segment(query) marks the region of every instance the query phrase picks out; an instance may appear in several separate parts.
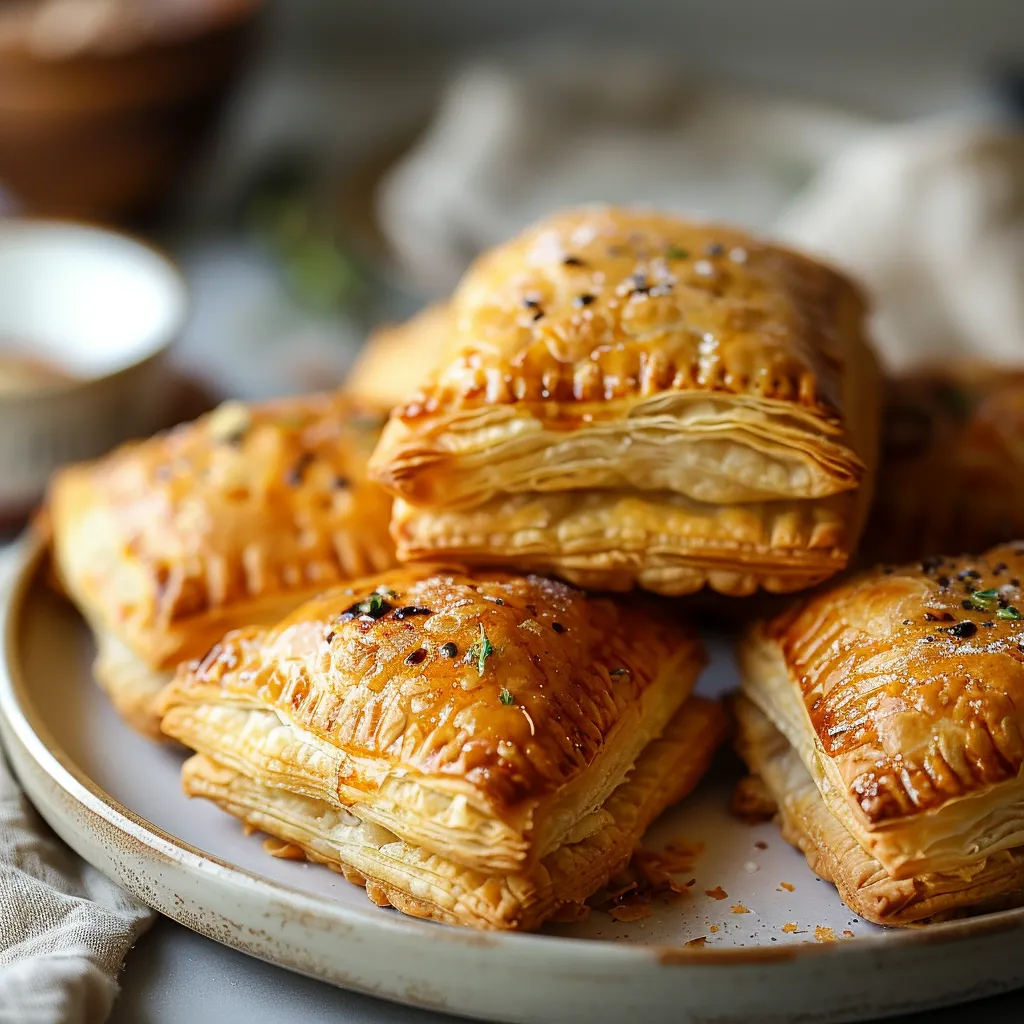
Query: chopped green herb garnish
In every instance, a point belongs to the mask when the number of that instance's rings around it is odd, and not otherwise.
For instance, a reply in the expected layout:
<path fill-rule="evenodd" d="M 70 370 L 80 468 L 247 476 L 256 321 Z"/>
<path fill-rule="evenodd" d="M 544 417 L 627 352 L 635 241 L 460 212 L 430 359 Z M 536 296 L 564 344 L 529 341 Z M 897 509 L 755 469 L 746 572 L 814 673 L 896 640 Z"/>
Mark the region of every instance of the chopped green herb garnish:
<path fill-rule="evenodd" d="M 467 654 L 467 661 L 476 663 L 479 676 L 483 675 L 487 658 L 494 652 L 494 648 L 487 637 L 483 625 L 480 623 L 480 635 L 479 640 L 473 643 L 469 648 Z"/>
<path fill-rule="evenodd" d="M 665 258 L 669 260 L 681 260 L 688 259 L 690 255 L 688 251 L 675 245 L 671 245 L 666 249 Z"/>
<path fill-rule="evenodd" d="M 998 606 L 999 600 L 999 595 L 997 591 L 993 589 L 987 589 L 989 590 L 975 591 L 970 594 L 967 600 L 971 607 L 980 610 L 991 610 Z"/>
<path fill-rule="evenodd" d="M 630 675 L 628 668 L 616 668 L 611 670 L 609 674 L 613 677 L 617 676 Z"/>
<path fill-rule="evenodd" d="M 502 705 L 509 706 L 514 703 L 514 698 L 511 692 L 506 687 L 502 687 L 499 695 L 499 699 Z"/>
<path fill-rule="evenodd" d="M 378 618 L 389 610 L 390 606 L 381 593 L 372 593 L 365 601 L 359 602 L 359 610 L 361 614 L 369 615 L 374 618 Z"/>
<path fill-rule="evenodd" d="M 999 609 L 996 613 L 997 618 L 1005 620 L 1018 620 L 1022 618 L 1021 614 L 1015 606 L 1009 606 Z"/>

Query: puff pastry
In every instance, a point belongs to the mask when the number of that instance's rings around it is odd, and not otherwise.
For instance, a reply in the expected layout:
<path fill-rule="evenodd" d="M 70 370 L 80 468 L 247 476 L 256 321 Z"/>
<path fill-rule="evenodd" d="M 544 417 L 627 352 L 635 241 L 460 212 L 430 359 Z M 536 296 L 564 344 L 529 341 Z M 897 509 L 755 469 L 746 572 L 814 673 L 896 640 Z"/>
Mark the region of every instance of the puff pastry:
<path fill-rule="evenodd" d="M 1024 602 L 1024 543 L 996 547 L 981 557 L 933 558 L 897 569 L 883 568 L 826 590 L 749 632 L 740 650 L 743 695 L 768 721 L 762 725 L 749 713 L 741 715 L 741 742 L 750 763 L 776 796 L 787 834 L 804 849 L 814 869 L 835 882 L 852 909 L 879 923 L 906 923 L 996 900 L 1020 900 L 1024 878 Z"/>
<path fill-rule="evenodd" d="M 1024 473 L 1024 372 L 978 363 L 961 363 L 941 368 L 925 369 L 888 381 L 885 409 L 882 456 L 876 500 L 868 523 L 862 553 L 866 562 L 899 561 L 943 551 L 975 551 L 1024 536 L 1024 501 L 1017 500 Z"/>
<path fill-rule="evenodd" d="M 382 326 L 373 333 L 346 377 L 343 390 L 357 400 L 387 409 L 399 404 L 419 388 L 433 367 L 441 360 L 450 335 L 450 310 L 442 303 L 425 308 L 406 323 Z"/>
<path fill-rule="evenodd" d="M 394 410 L 371 462 L 371 473 L 397 497 L 394 531 L 401 559 L 452 556 L 474 564 L 500 562 L 557 574 L 586 585 L 620 590 L 636 584 L 667 594 L 688 593 L 707 583 L 727 593 L 747 593 L 757 585 L 786 592 L 822 580 L 844 566 L 857 540 L 870 493 L 878 424 L 877 365 L 862 331 L 863 302 L 852 284 L 828 268 L 728 228 L 700 226 L 660 215 L 600 207 L 560 213 L 477 260 L 451 300 L 447 354 L 419 393 Z"/>
<path fill-rule="evenodd" d="M 252 628 L 231 633 L 200 662 L 182 668 L 160 699 L 164 732 L 199 752 L 185 772 L 186 790 L 213 799 L 236 815 L 358 878 L 402 910 L 438 919 L 492 927 L 531 927 L 564 903 L 585 899 L 620 864 L 652 817 L 697 779 L 725 731 L 718 705 L 686 702 L 704 658 L 700 642 L 670 609 L 634 601 L 629 607 L 544 579 L 419 566 L 381 574 L 316 598 L 270 629 Z"/>
<path fill-rule="evenodd" d="M 380 430 L 381 415 L 338 396 L 323 394 L 250 406 L 231 402 L 192 423 L 142 442 L 132 443 L 95 462 L 66 468 L 55 477 L 48 497 L 55 562 L 60 581 L 91 624 L 97 638 L 96 675 L 122 714 L 140 730 L 160 736 L 152 702 L 179 661 L 200 656 L 229 629 L 245 624 L 273 622 L 307 598 L 341 580 L 393 566 L 394 549 L 387 532 L 391 499 L 366 476 L 366 462 Z"/>

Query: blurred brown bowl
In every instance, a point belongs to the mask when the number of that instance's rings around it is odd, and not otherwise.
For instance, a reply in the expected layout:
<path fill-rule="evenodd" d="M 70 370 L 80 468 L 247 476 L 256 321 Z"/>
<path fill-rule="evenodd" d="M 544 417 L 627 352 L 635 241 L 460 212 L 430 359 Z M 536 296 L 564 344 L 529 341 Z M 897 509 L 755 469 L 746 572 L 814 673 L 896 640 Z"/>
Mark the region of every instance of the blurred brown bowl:
<path fill-rule="evenodd" d="M 42 55 L 18 37 L 0 37 L 0 188 L 9 190 L 24 212 L 36 215 L 117 220 L 154 210 L 174 186 L 204 140 L 249 49 L 261 0 L 225 4 L 226 12 L 198 31 L 144 38 L 120 50 L 86 49 L 64 55 Z"/>

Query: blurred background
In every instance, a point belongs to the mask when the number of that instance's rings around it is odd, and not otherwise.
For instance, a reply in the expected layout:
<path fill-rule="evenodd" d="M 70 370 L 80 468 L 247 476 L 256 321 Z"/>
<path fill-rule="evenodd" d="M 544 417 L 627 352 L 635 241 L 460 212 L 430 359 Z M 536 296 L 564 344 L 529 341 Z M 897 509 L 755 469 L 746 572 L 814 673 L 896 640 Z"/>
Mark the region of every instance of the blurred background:
<path fill-rule="evenodd" d="M 891 367 L 938 360 L 966 350 L 988 359 L 1015 363 L 1024 353 L 1024 8 L 1020 0 L 744 0 L 518 0 L 513 4 L 400 0 L 0 0 L 0 346 L 0 518 L 23 514 L 53 461 L 92 454 L 127 435 L 150 431 L 226 395 L 254 398 L 337 385 L 372 330 L 448 293 L 472 256 L 555 206 L 594 201 L 641 203 L 736 222 L 833 259 L 861 279 L 873 297 L 878 344 Z M 129 239 L 68 227 L 68 220 L 114 227 Z"/>

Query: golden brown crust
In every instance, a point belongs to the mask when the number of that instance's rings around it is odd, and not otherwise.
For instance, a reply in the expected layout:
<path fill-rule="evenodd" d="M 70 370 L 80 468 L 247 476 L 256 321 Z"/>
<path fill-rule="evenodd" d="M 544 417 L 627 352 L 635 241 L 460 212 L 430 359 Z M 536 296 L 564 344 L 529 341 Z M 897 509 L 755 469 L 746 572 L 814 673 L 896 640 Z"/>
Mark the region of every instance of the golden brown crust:
<path fill-rule="evenodd" d="M 964 863 L 1024 844 L 1024 784 L 1019 777 L 1024 757 L 1024 544 L 999 546 L 977 558 L 932 559 L 899 568 L 883 568 L 825 590 L 750 631 L 740 651 L 744 693 L 794 745 L 826 799 L 839 801 L 832 809 L 863 848 L 896 879 L 956 869 Z"/>
<path fill-rule="evenodd" d="M 347 375 L 343 388 L 344 392 L 359 401 L 390 409 L 414 394 L 441 360 L 451 335 L 451 316 L 446 304 L 437 304 L 425 308 L 405 323 L 381 326 L 372 334 Z"/>
<path fill-rule="evenodd" d="M 1024 612 L 1024 544 L 1000 546 L 977 558 L 933 559 L 896 569 L 881 569 L 823 592 L 755 631 L 762 641 L 777 646 L 799 688 L 815 734 L 825 753 L 840 764 L 848 792 L 866 821 L 876 825 L 909 814 L 935 809 L 947 801 L 1016 777 L 1024 760 L 1024 619 L 1001 617 Z M 970 596 L 995 591 L 991 599 Z"/>
<path fill-rule="evenodd" d="M 799 756 L 786 739 L 754 705 L 740 697 L 737 702 L 738 749 L 759 781 L 775 801 L 784 838 L 803 852 L 813 872 L 837 886 L 844 903 L 861 916 L 881 925 L 905 925 L 964 913 L 1024 903 L 1024 846 L 1003 850 L 945 873 L 929 872 L 903 879 L 893 878 L 877 860 L 870 856 L 827 805 Z"/>
<path fill-rule="evenodd" d="M 891 379 L 887 386 L 883 452 L 876 497 L 862 551 L 864 562 L 897 561 L 948 551 L 977 551 L 1024 536 L 1024 501 L 1017 499 L 1024 474 L 1024 371 L 975 363 L 963 363 L 920 371 Z"/>
<path fill-rule="evenodd" d="M 666 391 L 713 391 L 783 402 L 835 426 L 841 423 L 841 373 L 847 351 L 835 328 L 845 311 L 860 314 L 861 298 L 847 278 L 805 257 L 763 243 L 734 228 L 693 223 L 661 214 L 594 206 L 558 213 L 477 259 L 451 300 L 459 356 L 397 414 L 405 420 L 431 416 L 439 409 L 498 404 L 533 405 L 545 416 L 575 416 L 571 410 L 583 404 L 617 417 L 625 414 L 620 402 L 634 403 Z"/>
<path fill-rule="evenodd" d="M 230 634 L 199 663 L 182 667 L 161 700 L 164 732 L 223 761 L 230 745 L 237 769 L 281 778 L 278 783 L 344 804 L 398 832 L 408 828 L 418 844 L 443 847 L 463 814 L 467 863 L 515 864 L 536 856 L 618 783 L 644 745 L 659 732 L 690 691 L 704 659 L 700 643 L 671 608 L 644 601 L 625 603 L 587 596 L 563 584 L 536 577 L 465 573 L 426 566 L 399 569 L 332 591 L 303 606 L 271 630 L 251 629 Z M 261 710 L 300 729 L 320 751 L 317 760 L 285 753 L 261 725 L 244 730 L 226 715 L 231 708 Z M 438 832 L 429 821 L 450 814 L 453 824 Z M 486 827 L 492 838 L 481 849 L 478 832 Z"/>
<path fill-rule="evenodd" d="M 368 897 L 379 906 L 391 905 L 405 913 L 447 923 L 491 929 L 534 929 L 566 907 L 581 904 L 627 862 L 646 827 L 665 807 L 686 795 L 698 783 L 727 730 L 727 718 L 720 704 L 697 698 L 688 701 L 669 724 L 663 736 L 649 744 L 626 779 L 609 795 L 597 813 L 593 832 L 560 846 L 531 867 L 509 875 L 495 875 L 467 868 L 443 855 L 414 847 L 382 829 L 372 829 L 331 804 L 263 785 L 203 755 L 195 755 L 183 768 L 183 782 L 188 795 L 208 798 L 248 824 L 302 848 L 310 859 L 329 865 L 355 884 L 365 885 Z"/>
<path fill-rule="evenodd" d="M 308 596 L 340 580 L 394 565 L 394 550 L 385 530 L 391 501 L 365 474 L 366 461 L 377 435 L 379 416 L 341 397 L 324 394 L 249 406 L 231 402 L 195 422 L 142 442 L 130 444 L 93 463 L 69 467 L 55 476 L 49 497 L 57 565 L 65 587 L 97 630 L 109 630 L 155 671 L 172 667 L 181 659 L 198 656 L 229 628 L 251 622 L 274 621 Z"/>

